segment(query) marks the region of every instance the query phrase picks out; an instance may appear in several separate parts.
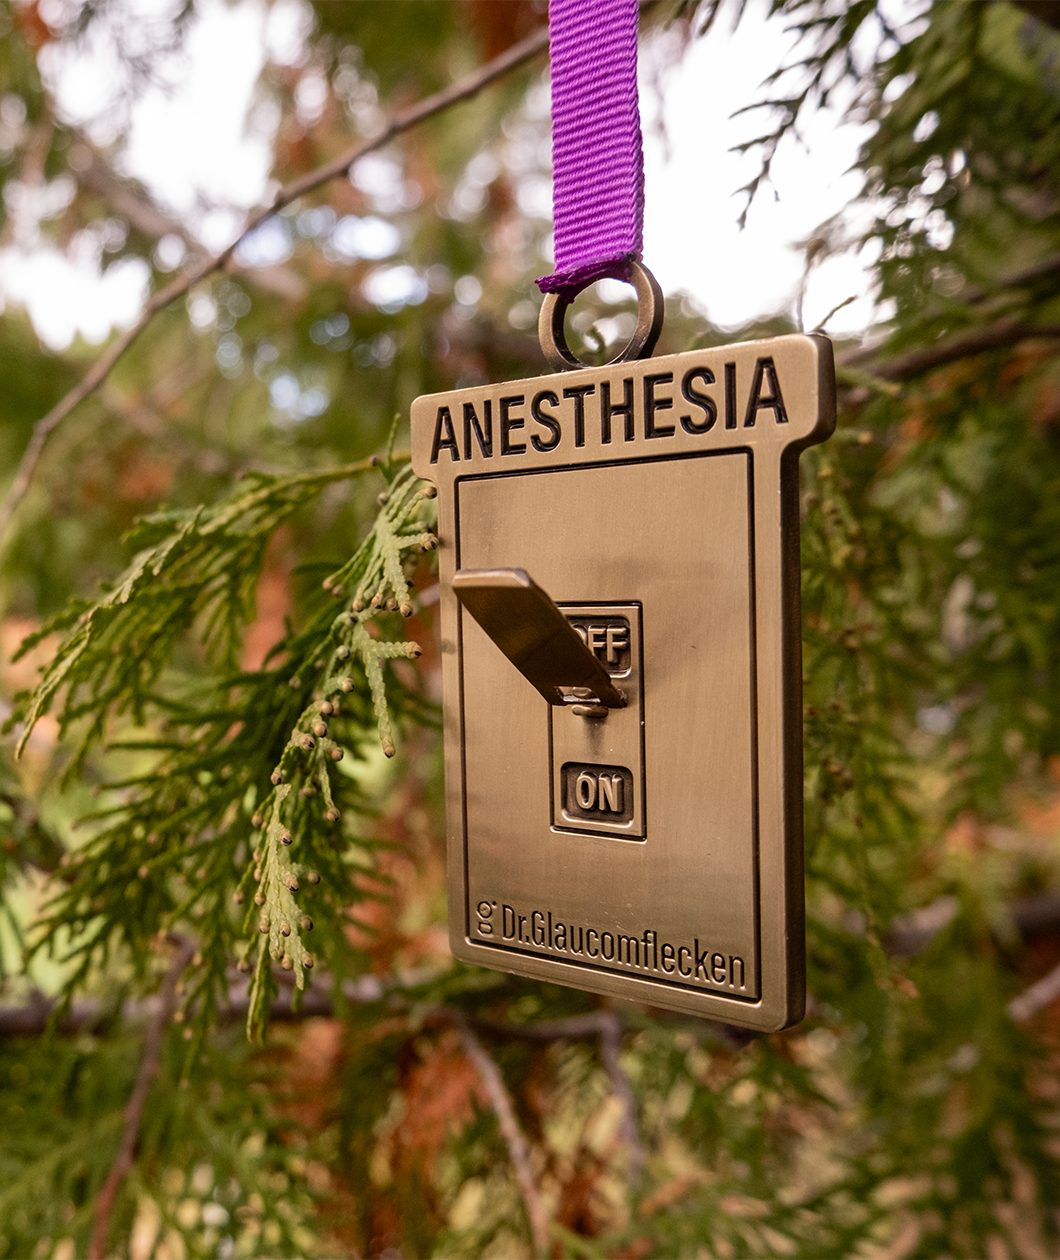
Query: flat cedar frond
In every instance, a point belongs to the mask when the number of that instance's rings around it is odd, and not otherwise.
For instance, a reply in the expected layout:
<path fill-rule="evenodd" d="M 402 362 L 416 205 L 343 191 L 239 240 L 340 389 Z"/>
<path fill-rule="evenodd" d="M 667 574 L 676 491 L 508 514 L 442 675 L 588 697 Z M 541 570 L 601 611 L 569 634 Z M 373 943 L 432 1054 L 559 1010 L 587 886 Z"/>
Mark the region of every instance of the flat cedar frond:
<path fill-rule="evenodd" d="M 354 780 L 338 766 L 349 751 L 356 758 L 374 734 L 388 757 L 395 753 L 391 709 L 421 715 L 424 704 L 387 674 L 386 662 L 420 656 L 417 644 L 370 634 L 367 623 L 413 612 L 405 561 L 437 546 L 430 525 L 433 493 L 401 461 L 381 467 L 387 482 L 374 528 L 352 558 L 322 583 L 336 604 L 322 598 L 303 629 L 289 631 L 261 671 L 224 673 L 192 699 L 161 696 L 154 689 L 182 631 L 205 612 L 216 626 L 245 619 L 253 605 L 254 582 L 269 535 L 298 507 L 331 482 L 366 470 L 368 463 L 308 476 L 261 479 L 210 509 L 150 518 L 133 532 L 135 542 L 148 542 L 116 588 L 83 610 L 26 706 L 23 745 L 33 722 L 61 695 L 60 725 L 87 720 L 75 767 L 116 716 L 130 709 L 149 733 L 111 746 L 148 755 L 152 764 L 121 781 L 121 802 L 92 816 L 102 828 L 74 859 L 48 908 L 32 951 L 60 954 L 72 967 L 67 998 L 112 951 L 126 951 L 141 975 L 159 939 L 177 928 L 194 933 L 200 946 L 186 982 L 185 1013 L 202 1035 L 228 993 L 227 969 L 237 951 L 248 970 L 255 940 L 259 941 L 250 1005 L 250 1033 L 260 1038 L 275 990 L 272 963 L 292 971 L 299 991 L 314 960 L 304 939 L 316 925 L 336 977 L 353 958 L 345 933 L 371 845 L 336 824 L 369 809 Z M 221 661 L 231 652 L 219 629 Z"/>
<path fill-rule="evenodd" d="M 200 617 L 206 622 L 203 645 L 208 654 L 233 668 L 240 628 L 252 618 L 256 585 L 268 540 L 283 522 L 331 483 L 357 476 L 374 466 L 370 460 L 323 471 L 278 477 L 253 472 L 232 492 L 213 506 L 152 514 L 136 524 L 126 539 L 138 551 L 124 575 L 95 602 L 78 600 L 22 643 L 20 656 L 55 631 L 75 627 L 61 645 L 20 716 L 25 724 L 15 752 L 22 753 L 34 725 L 65 689 L 59 717 L 61 735 L 72 722 L 90 713 L 95 717 L 79 743 L 68 777 L 79 775 L 90 747 L 103 735 L 106 713 L 131 713 L 142 724 L 151 688 L 170 659 L 177 641 Z"/>

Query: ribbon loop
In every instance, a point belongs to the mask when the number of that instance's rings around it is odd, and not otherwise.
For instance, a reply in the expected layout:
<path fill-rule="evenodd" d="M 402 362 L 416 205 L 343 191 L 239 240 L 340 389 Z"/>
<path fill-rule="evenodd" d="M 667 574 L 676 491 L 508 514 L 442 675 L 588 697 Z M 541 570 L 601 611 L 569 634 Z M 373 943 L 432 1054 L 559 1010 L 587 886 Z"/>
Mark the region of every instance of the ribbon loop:
<path fill-rule="evenodd" d="M 626 346 L 609 360 L 608 365 L 650 357 L 661 332 L 664 313 L 664 297 L 652 273 L 638 261 L 630 259 L 628 281 L 637 291 L 638 307 L 637 324 Z M 547 363 L 557 372 L 589 366 L 573 356 L 567 345 L 564 329 L 564 318 L 568 306 L 573 299 L 570 290 L 547 294 L 541 308 L 538 328 L 540 344 Z"/>
<path fill-rule="evenodd" d="M 639 8 L 637 0 L 550 0 L 549 12 L 552 89 L 553 191 L 556 272 L 536 282 L 543 293 L 558 293 L 570 299 L 590 282 L 608 276 L 629 280 L 631 263 L 641 258 L 644 195 L 642 143 L 637 92 L 637 41 Z"/>

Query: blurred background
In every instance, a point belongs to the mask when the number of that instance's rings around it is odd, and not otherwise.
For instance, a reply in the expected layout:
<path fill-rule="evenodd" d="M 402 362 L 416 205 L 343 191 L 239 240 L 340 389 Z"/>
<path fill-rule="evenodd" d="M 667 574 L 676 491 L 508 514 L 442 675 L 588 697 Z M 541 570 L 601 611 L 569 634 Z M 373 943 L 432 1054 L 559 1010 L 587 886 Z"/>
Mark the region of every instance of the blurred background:
<path fill-rule="evenodd" d="M 1060 1253 L 1060 5 L 1006 0 L 664 0 L 642 5 L 640 72 L 646 163 L 645 258 L 667 293 L 662 353 L 801 330 L 834 337 L 841 399 L 836 437 L 802 457 L 809 1010 L 800 1027 L 768 1037 L 455 965 L 447 949 L 431 506 L 404 473 L 409 403 L 421 393 L 542 373 L 534 278 L 551 270 L 551 151 L 545 0 L 5 0 L 0 7 L 0 702 L 0 1257 L 190 1256 L 1045 1257 Z M 319 783 L 297 771 L 284 807 L 305 859 L 293 923 L 277 918 L 260 818 L 272 775 L 325 711 L 338 760 Z M 372 573 L 396 529 L 411 617 L 383 605 L 350 661 L 348 695 L 326 712 L 310 677 L 336 609 Z M 632 289 L 604 280 L 581 296 L 570 319 L 572 346 L 589 362 L 611 356 L 636 321 Z M 423 652 L 372 677 L 372 644 L 409 639 Z M 395 726 L 377 725 L 384 684 Z"/>

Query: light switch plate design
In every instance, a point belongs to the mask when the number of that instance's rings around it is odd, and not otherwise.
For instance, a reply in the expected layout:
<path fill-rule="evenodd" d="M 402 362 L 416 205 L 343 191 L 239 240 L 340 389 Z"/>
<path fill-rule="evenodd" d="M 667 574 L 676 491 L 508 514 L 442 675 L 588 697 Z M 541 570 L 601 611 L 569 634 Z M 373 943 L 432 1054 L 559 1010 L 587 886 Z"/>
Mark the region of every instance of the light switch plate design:
<path fill-rule="evenodd" d="M 800 450 L 829 436 L 835 424 L 834 375 L 830 342 L 821 336 L 791 336 L 422 397 L 412 408 L 413 465 L 438 487 L 450 926 L 452 952 L 467 961 L 765 1031 L 799 1020 L 804 1004 L 800 611 L 797 460 Z M 451 587 L 456 570 L 525 569 L 590 646 L 628 702 L 593 720 L 545 700 L 458 601 Z"/>

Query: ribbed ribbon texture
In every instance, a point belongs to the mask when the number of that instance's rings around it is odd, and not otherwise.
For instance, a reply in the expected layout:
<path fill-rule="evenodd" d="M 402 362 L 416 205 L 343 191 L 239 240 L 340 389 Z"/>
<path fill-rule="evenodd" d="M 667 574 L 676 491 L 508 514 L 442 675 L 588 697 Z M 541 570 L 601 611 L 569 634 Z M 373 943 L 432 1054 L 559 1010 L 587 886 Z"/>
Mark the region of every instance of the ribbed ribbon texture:
<path fill-rule="evenodd" d="M 549 0 L 556 273 L 536 281 L 542 292 L 572 293 L 604 275 L 627 276 L 630 259 L 641 257 L 644 195 L 642 143 L 637 92 L 638 0 Z"/>

